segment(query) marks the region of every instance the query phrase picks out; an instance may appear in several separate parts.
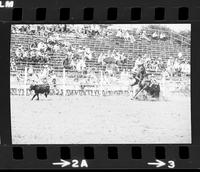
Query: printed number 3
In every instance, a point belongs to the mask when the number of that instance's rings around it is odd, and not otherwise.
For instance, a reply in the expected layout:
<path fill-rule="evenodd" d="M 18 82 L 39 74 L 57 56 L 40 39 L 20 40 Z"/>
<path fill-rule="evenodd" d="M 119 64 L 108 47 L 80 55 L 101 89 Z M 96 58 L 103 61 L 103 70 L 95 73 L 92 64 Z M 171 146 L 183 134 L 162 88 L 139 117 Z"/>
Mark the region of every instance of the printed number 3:
<path fill-rule="evenodd" d="M 171 160 L 169 162 L 168 160 L 168 165 L 169 163 L 168 168 L 174 168 L 175 166 L 175 162 Z"/>

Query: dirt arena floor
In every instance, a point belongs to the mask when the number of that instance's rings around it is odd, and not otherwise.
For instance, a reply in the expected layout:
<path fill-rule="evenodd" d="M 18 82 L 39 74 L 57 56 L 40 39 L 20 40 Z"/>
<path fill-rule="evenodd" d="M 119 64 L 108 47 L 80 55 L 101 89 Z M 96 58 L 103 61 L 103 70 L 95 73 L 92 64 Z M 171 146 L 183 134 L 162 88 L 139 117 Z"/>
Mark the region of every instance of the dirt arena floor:
<path fill-rule="evenodd" d="M 190 98 L 183 96 L 173 97 L 173 99 L 166 101 L 142 101 L 130 100 L 130 97 L 120 96 L 101 97 L 89 96 L 50 96 L 46 99 L 43 94 L 39 101 L 35 100 L 31 101 L 31 96 L 11 96 L 11 108 L 12 130 L 12 138 L 13 144 L 111 144 L 115 143 L 122 144 L 126 144 L 171 143 L 191 143 L 191 123 Z"/>

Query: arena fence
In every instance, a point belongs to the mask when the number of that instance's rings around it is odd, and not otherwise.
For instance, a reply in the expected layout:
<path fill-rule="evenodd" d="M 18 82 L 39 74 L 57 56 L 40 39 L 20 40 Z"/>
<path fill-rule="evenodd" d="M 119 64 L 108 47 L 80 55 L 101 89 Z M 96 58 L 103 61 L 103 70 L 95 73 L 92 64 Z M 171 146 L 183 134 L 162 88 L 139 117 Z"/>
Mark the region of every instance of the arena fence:
<path fill-rule="evenodd" d="M 62 75 L 56 78 L 57 82 L 56 87 L 55 86 L 49 79 L 48 83 L 50 84 L 50 95 L 71 96 L 110 96 L 115 95 L 119 96 L 121 95 L 126 96 L 130 96 L 134 94 L 135 90 L 130 87 L 130 82 L 128 78 L 125 82 L 125 80 L 119 79 L 116 80 L 116 76 L 114 82 L 108 84 L 103 81 L 104 76 L 101 72 L 99 75 L 98 82 L 94 83 L 76 82 L 75 82 L 73 77 L 71 82 L 70 83 L 70 78 L 65 69 L 63 69 Z M 168 78 L 167 80 L 162 80 L 161 76 L 157 76 L 157 80 L 161 86 L 161 90 L 162 94 L 168 95 L 173 94 L 190 95 L 190 80 L 189 76 L 172 78 Z M 16 77 L 15 75 L 11 75 L 10 79 L 11 81 L 10 94 L 13 95 L 25 96 L 29 96 L 34 93 L 32 93 L 29 88 L 30 88 L 31 81 L 29 77 L 28 78 L 27 68 L 25 68 L 24 75 L 22 79 L 17 81 Z"/>

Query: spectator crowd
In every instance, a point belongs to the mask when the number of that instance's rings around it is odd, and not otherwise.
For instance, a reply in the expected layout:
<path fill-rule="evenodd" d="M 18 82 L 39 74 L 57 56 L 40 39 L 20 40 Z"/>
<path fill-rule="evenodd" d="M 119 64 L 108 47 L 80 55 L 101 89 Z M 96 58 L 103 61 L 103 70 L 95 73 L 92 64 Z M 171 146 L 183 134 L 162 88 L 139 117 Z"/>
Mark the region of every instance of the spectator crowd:
<path fill-rule="evenodd" d="M 12 25 L 12 34 L 13 38 L 17 35 L 31 35 L 37 39 L 34 38 L 30 44 L 25 44 L 15 45 L 14 53 L 11 57 L 10 63 L 11 71 L 17 71 L 17 64 L 21 63 L 29 66 L 29 74 L 38 75 L 36 78 L 45 78 L 45 70 L 49 71 L 53 71 L 53 69 L 49 70 L 50 65 L 54 54 L 62 54 L 62 66 L 68 71 L 76 71 L 80 73 L 87 72 L 93 67 L 100 68 L 105 71 L 105 75 L 112 76 L 120 74 L 123 78 L 127 72 L 131 72 L 131 69 L 139 63 L 143 63 L 148 71 L 161 72 L 166 71 L 171 76 L 181 76 L 182 74 L 189 75 L 190 73 L 190 61 L 184 56 L 182 52 L 177 52 L 177 55 L 174 54 L 163 59 L 163 57 L 153 57 L 149 52 L 137 54 L 133 54 L 131 58 L 128 56 L 127 52 L 116 48 L 103 50 L 99 54 L 94 52 L 87 44 L 80 45 L 72 44 L 64 38 L 67 37 L 72 37 L 72 39 L 80 38 L 82 39 L 86 38 L 93 39 L 108 39 L 113 40 L 113 38 L 117 41 L 126 41 L 133 44 L 137 41 L 143 40 L 149 42 L 154 40 L 165 41 L 170 38 L 167 32 L 153 31 L 149 32 L 145 30 L 138 30 L 110 29 L 102 25 Z M 48 66 L 49 67 L 44 67 L 43 74 L 35 74 L 32 69 L 35 64 Z M 55 79 L 55 72 L 50 73 Z M 131 62 L 132 67 L 127 67 Z M 98 64 L 95 67 L 94 62 Z M 33 63 L 33 67 L 29 65 Z"/>

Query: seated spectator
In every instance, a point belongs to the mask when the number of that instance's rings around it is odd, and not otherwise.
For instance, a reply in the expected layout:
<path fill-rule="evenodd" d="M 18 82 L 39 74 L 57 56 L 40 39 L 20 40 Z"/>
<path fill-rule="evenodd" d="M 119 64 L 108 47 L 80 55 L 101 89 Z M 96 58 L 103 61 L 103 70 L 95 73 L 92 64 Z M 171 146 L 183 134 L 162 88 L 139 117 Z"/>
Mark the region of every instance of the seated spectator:
<path fill-rule="evenodd" d="M 63 61 L 63 67 L 66 69 L 71 69 L 69 68 L 73 67 L 72 62 L 72 60 L 70 56 L 67 56 Z"/>
<path fill-rule="evenodd" d="M 157 40 L 158 38 L 159 40 L 159 34 L 158 36 L 157 32 L 155 32 L 152 34 L 152 38 Z"/>
<path fill-rule="evenodd" d="M 23 72 L 21 71 L 17 71 L 16 76 L 18 84 L 21 80 L 22 82 L 24 78 L 23 76 Z"/>
<path fill-rule="evenodd" d="M 60 50 L 60 46 L 57 44 L 56 43 L 53 47 L 54 52 L 58 52 Z"/>
<path fill-rule="evenodd" d="M 127 58 L 125 54 L 123 52 L 120 56 L 120 59 L 121 63 L 125 64 L 126 62 L 127 64 Z"/>
<path fill-rule="evenodd" d="M 166 33 L 161 33 L 160 36 L 161 41 L 162 40 L 166 40 L 167 38 L 165 34 Z"/>
<path fill-rule="evenodd" d="M 84 71 L 86 67 L 85 60 L 82 58 L 83 59 L 79 60 L 76 66 L 76 70 L 79 72 L 80 72 Z"/>
<path fill-rule="evenodd" d="M 46 51 L 47 47 L 47 45 L 45 43 L 41 42 L 40 41 L 37 45 L 37 50 L 40 50 L 38 51 L 42 50 Z"/>
<path fill-rule="evenodd" d="M 143 58 L 144 60 L 144 62 L 145 64 L 151 61 L 151 59 L 149 55 L 148 54 L 144 54 Z"/>
<path fill-rule="evenodd" d="M 30 65 L 27 72 L 28 76 L 32 76 L 34 72 L 33 70 L 33 66 L 31 65 Z"/>
<path fill-rule="evenodd" d="M 11 71 L 16 71 L 17 69 L 16 63 L 15 63 L 14 59 L 11 59 L 11 63 L 10 68 Z"/>
<path fill-rule="evenodd" d="M 122 30 L 120 28 L 117 32 L 116 37 L 117 37 L 121 38 L 122 36 Z"/>
<path fill-rule="evenodd" d="M 133 43 L 136 41 L 133 35 L 130 35 L 130 42 Z"/>
<path fill-rule="evenodd" d="M 129 31 L 125 31 L 123 37 L 124 35 L 124 39 L 127 41 L 130 40 L 130 36 L 128 32 Z"/>
<path fill-rule="evenodd" d="M 29 25 L 29 30 L 31 34 L 35 34 L 37 31 L 37 25 Z"/>
<path fill-rule="evenodd" d="M 107 64 L 106 67 L 106 71 L 104 72 L 107 72 L 109 76 L 112 76 L 114 71 L 113 70 L 113 65 L 111 64 Z"/>
<path fill-rule="evenodd" d="M 70 65 L 74 71 L 75 69 L 76 71 L 76 63 L 74 59 L 71 59 Z"/>
<path fill-rule="evenodd" d="M 179 52 L 178 55 L 179 59 L 180 58 L 183 56 L 182 52 Z"/>
<path fill-rule="evenodd" d="M 45 65 L 42 72 L 41 73 L 41 79 L 47 79 L 49 74 L 48 71 L 49 73 L 48 65 Z"/>
<path fill-rule="evenodd" d="M 135 61 L 135 62 L 134 66 L 139 66 L 137 65 L 142 63 L 142 59 L 141 55 L 138 55 L 138 57 Z"/>
<path fill-rule="evenodd" d="M 19 59 L 21 58 L 23 54 L 22 53 L 22 49 L 21 48 L 23 47 L 20 47 L 16 49 L 15 54 L 18 60 Z"/>
<path fill-rule="evenodd" d="M 33 50 L 37 49 L 38 44 L 36 43 L 38 42 L 34 42 L 30 45 L 30 49 L 32 50 L 35 49 Z"/>
<path fill-rule="evenodd" d="M 28 58 L 29 54 L 29 50 L 28 49 L 24 49 L 23 54 L 23 58 L 26 59 Z"/>
<path fill-rule="evenodd" d="M 180 63 L 178 59 L 175 59 L 174 66 L 173 66 L 175 71 L 174 75 L 175 73 L 176 75 L 180 76 L 181 68 L 181 67 Z"/>
<path fill-rule="evenodd" d="M 117 63 L 120 62 L 120 53 L 119 52 L 115 52 L 115 51 L 111 54 L 111 58 L 114 58 Z"/>
<path fill-rule="evenodd" d="M 152 41 L 147 37 L 146 32 L 147 31 L 143 31 L 140 38 L 142 39 L 146 39 L 148 41 Z"/>
<path fill-rule="evenodd" d="M 91 60 L 92 58 L 92 53 L 90 49 L 91 48 L 85 48 L 84 55 L 86 59 Z"/>
<path fill-rule="evenodd" d="M 103 64 L 101 65 L 105 65 L 104 58 L 105 60 L 106 56 L 104 53 L 101 53 L 98 58 L 98 63 Z"/>
<path fill-rule="evenodd" d="M 171 66 L 173 64 L 173 60 L 174 61 L 172 56 L 171 55 L 168 59 L 167 64 L 167 66 Z"/>

